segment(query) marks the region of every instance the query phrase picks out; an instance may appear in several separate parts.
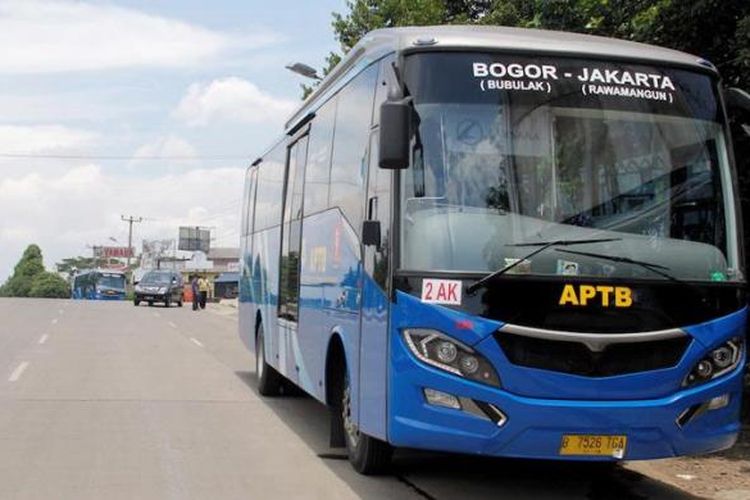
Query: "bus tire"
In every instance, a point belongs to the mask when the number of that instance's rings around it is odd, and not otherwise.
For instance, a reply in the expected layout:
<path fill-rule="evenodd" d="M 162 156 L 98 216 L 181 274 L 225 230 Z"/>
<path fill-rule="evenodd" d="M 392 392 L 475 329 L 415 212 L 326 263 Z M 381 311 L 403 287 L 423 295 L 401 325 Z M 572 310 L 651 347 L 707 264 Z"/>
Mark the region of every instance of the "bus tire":
<path fill-rule="evenodd" d="M 140 304 L 140 300 L 135 299 L 134 302 L 134 306 L 139 306 Z"/>
<path fill-rule="evenodd" d="M 183 300 L 181 299 L 177 302 L 178 306 L 179 307 L 183 307 Z"/>
<path fill-rule="evenodd" d="M 258 392 L 263 396 L 275 396 L 279 394 L 282 381 L 280 374 L 271 366 L 266 362 L 264 344 L 264 330 L 261 322 L 258 327 L 258 331 L 256 337 L 256 351 L 255 349 L 257 386 Z"/>
<path fill-rule="evenodd" d="M 387 443 L 360 431 L 352 421 L 351 416 L 351 392 L 348 374 L 345 375 L 344 385 L 341 402 L 342 421 L 344 428 L 344 434 L 349 460 L 353 468 L 362 475 L 378 475 L 388 471 L 394 449 Z"/>
<path fill-rule="evenodd" d="M 167 308 L 169 308 L 171 305 L 171 297 L 167 296 L 165 299 L 164 303 L 164 307 Z"/>
<path fill-rule="evenodd" d="M 152 301 L 148 301 L 148 306 L 151 307 L 153 306 L 154 302 Z"/>

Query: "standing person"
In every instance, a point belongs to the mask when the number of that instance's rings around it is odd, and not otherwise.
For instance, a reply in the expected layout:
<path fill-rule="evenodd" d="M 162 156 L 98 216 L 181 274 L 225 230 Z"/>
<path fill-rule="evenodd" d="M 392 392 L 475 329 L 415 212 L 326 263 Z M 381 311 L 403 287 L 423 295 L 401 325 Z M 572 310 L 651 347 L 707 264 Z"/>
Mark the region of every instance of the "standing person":
<path fill-rule="evenodd" d="M 209 283 L 205 276 L 201 276 L 198 282 L 200 294 L 200 308 L 205 310 L 206 305 L 206 301 L 208 296 L 209 290 Z"/>
<path fill-rule="evenodd" d="M 192 303 L 192 310 L 197 311 L 199 307 L 200 300 L 200 296 L 199 281 L 197 275 L 193 275 L 191 279 Z"/>

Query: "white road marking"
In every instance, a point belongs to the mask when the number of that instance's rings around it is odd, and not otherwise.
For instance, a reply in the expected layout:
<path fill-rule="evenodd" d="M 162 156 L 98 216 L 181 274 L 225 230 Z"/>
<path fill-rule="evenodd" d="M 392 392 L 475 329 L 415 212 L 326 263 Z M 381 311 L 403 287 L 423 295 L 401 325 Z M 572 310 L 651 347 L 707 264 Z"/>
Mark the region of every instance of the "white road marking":
<path fill-rule="evenodd" d="M 177 327 L 177 325 L 173 322 L 171 321 L 168 323 L 171 327 L 176 329 Z"/>
<path fill-rule="evenodd" d="M 191 337 L 190 340 L 195 344 L 200 347 L 204 347 L 203 343 L 196 339 Z"/>
<path fill-rule="evenodd" d="M 16 382 L 21 376 L 26 369 L 28 367 L 29 363 L 28 361 L 22 361 L 17 368 L 13 371 L 8 379 L 9 382 Z"/>
<path fill-rule="evenodd" d="M 43 334 L 40 339 L 39 338 L 38 344 L 43 344 L 48 340 L 49 336 L 48 334 Z"/>
<path fill-rule="evenodd" d="M 56 318 L 54 319 L 52 319 L 51 322 L 52 324 L 56 324 L 58 321 L 58 319 Z"/>

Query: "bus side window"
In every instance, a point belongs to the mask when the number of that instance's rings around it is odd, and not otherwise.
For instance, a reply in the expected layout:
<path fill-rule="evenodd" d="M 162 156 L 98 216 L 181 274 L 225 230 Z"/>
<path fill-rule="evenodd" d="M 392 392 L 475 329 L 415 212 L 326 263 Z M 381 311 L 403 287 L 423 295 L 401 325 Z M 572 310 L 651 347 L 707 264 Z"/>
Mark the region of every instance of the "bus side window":
<path fill-rule="evenodd" d="M 379 125 L 380 111 L 380 107 L 387 98 L 389 89 L 398 85 L 392 64 L 396 61 L 394 55 L 388 55 L 380 61 L 379 75 L 376 86 L 375 96 L 373 110 L 373 118 L 372 122 L 373 126 Z"/>
<path fill-rule="evenodd" d="M 245 202 L 243 206 L 243 215 L 242 234 L 245 235 L 253 234 L 254 204 L 255 206 L 255 190 L 257 174 L 258 169 L 253 167 L 249 169 L 246 178 L 246 191 L 244 197 Z"/>
<path fill-rule="evenodd" d="M 328 209 L 328 200 L 330 168 L 334 126 L 336 111 L 336 98 L 334 97 L 317 110 L 316 115 L 312 123 L 310 132 L 305 179 L 305 189 L 304 214 L 308 215 Z"/>
<path fill-rule="evenodd" d="M 273 149 L 259 166 L 257 181 L 260 187 L 256 189 L 256 195 L 254 217 L 254 233 L 281 224 L 281 211 L 282 207 L 280 202 L 283 194 L 283 180 L 285 171 L 286 145 L 282 142 Z"/>
<path fill-rule="evenodd" d="M 374 248 L 371 254 L 368 247 L 367 252 L 367 260 L 365 264 L 366 271 L 371 274 L 376 282 L 383 290 L 387 290 L 389 286 L 388 278 L 389 264 L 389 259 L 391 211 L 391 180 L 392 170 L 378 168 L 378 147 L 379 133 L 377 129 L 372 132 L 370 139 L 370 162 L 367 203 L 365 217 L 369 220 L 377 220 L 380 224 L 381 240 L 378 248 Z"/>
<path fill-rule="evenodd" d="M 338 99 L 330 183 L 329 206 L 340 208 L 353 228 L 357 233 L 361 232 L 365 178 L 367 171 L 367 151 L 372 109 L 378 66 L 373 64 L 353 79 L 341 92 Z"/>

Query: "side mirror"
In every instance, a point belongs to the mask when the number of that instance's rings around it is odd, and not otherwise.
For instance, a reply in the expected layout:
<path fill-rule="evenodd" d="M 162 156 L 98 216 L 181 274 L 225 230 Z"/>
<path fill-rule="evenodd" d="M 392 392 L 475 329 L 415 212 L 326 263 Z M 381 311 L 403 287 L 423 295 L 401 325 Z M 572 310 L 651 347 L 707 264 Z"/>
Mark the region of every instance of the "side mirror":
<path fill-rule="evenodd" d="M 727 106 L 731 108 L 738 108 L 750 112 L 750 95 L 745 91 L 738 88 L 727 88 L 724 93 Z"/>
<path fill-rule="evenodd" d="M 380 247 L 381 241 L 381 226 L 380 221 L 376 220 L 363 220 L 362 241 L 365 246 L 371 246 Z"/>
<path fill-rule="evenodd" d="M 411 137 L 411 123 L 412 109 L 410 105 L 411 98 L 393 100 L 389 99 L 382 104 L 380 109 L 379 166 L 385 169 L 406 169 L 409 164 L 409 149 Z"/>

